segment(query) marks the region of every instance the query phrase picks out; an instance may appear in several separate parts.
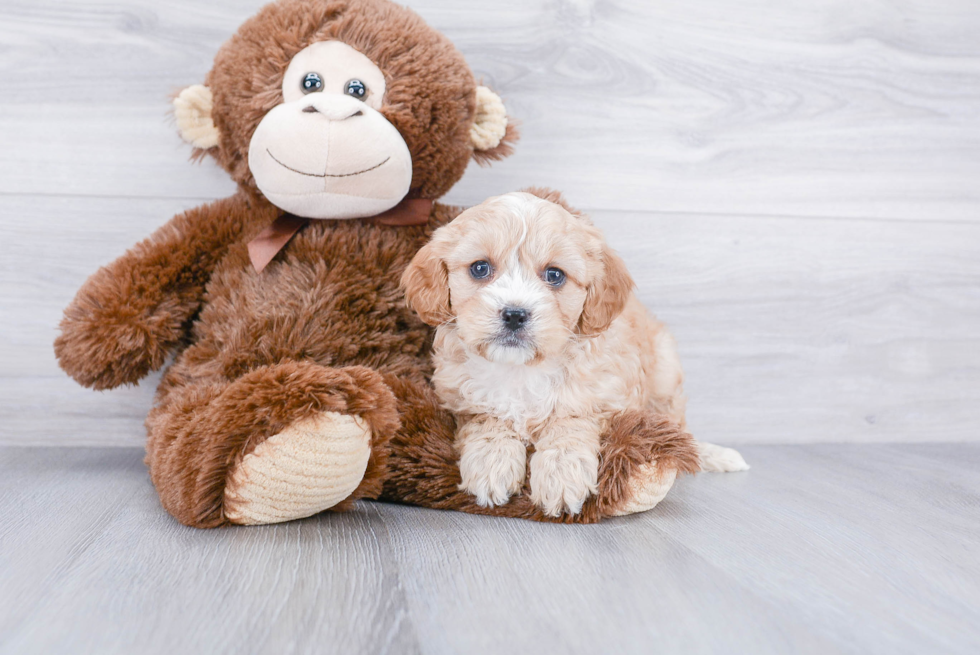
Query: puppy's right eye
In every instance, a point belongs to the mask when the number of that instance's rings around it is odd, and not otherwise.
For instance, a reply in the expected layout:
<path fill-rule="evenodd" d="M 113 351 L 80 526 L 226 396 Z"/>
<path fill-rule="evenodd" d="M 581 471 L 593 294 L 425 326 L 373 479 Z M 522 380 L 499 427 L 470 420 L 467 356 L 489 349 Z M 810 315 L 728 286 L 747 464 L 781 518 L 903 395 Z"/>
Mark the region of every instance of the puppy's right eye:
<path fill-rule="evenodd" d="M 545 281 L 550 285 L 554 287 L 559 287 L 563 285 L 567 276 L 561 269 L 554 267 L 550 267 L 545 272 Z"/>
<path fill-rule="evenodd" d="M 490 263 L 484 260 L 479 260 L 470 265 L 470 275 L 475 279 L 485 279 L 490 276 L 491 268 Z"/>

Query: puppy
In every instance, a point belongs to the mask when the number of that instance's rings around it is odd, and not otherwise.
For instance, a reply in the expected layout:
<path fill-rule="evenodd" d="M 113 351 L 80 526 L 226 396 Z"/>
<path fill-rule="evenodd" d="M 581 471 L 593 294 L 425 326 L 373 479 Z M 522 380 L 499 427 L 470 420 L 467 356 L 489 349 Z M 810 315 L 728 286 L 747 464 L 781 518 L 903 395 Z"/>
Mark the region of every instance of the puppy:
<path fill-rule="evenodd" d="M 685 426 L 684 379 L 673 339 L 664 326 L 651 316 L 633 293 L 634 284 L 624 264 L 586 217 L 568 207 L 556 192 L 534 189 L 495 197 L 460 214 L 454 221 L 436 231 L 431 241 L 419 251 L 401 278 L 408 302 L 426 323 L 437 327 L 434 343 L 434 386 L 443 405 L 458 416 L 457 446 L 463 488 L 483 507 L 503 504 L 521 489 L 529 469 L 531 500 L 550 515 L 580 512 L 587 497 L 596 492 L 601 439 L 612 417 L 620 412 L 647 408 Z M 748 468 L 737 451 L 699 443 L 703 470 L 742 470 Z M 528 468 L 527 445 L 535 447 Z"/>

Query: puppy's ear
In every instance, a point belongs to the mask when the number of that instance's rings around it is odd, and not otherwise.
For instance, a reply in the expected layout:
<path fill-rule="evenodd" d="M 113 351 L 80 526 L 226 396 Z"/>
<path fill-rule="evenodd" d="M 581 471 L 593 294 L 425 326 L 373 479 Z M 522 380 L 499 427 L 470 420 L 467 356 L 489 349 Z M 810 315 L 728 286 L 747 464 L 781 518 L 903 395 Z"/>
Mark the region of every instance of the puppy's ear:
<path fill-rule="evenodd" d="M 587 295 L 579 322 L 579 333 L 588 336 L 595 335 L 605 331 L 624 309 L 634 287 L 634 282 L 623 260 L 604 243 L 600 257 L 603 265 L 603 272 L 599 274 L 587 290 Z"/>
<path fill-rule="evenodd" d="M 401 285 L 405 292 L 407 302 L 418 314 L 423 322 L 432 326 L 437 326 L 453 318 L 451 310 L 448 271 L 444 258 L 449 246 L 449 239 L 445 226 L 434 234 L 433 239 L 416 254 L 401 278 Z"/>

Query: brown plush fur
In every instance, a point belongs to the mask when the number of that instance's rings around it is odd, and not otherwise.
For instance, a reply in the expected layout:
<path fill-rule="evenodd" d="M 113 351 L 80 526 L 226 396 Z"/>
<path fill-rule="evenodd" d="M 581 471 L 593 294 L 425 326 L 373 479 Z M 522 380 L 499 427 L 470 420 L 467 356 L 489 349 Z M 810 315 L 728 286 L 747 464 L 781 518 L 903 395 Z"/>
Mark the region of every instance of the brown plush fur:
<path fill-rule="evenodd" d="M 281 77 L 293 55 L 313 41 L 340 38 L 371 58 L 384 72 L 388 87 L 382 112 L 404 137 L 414 158 L 411 197 L 438 198 L 460 178 L 471 156 L 484 162 L 507 155 L 517 131 L 513 130 L 496 149 L 475 154 L 467 136 L 475 111 L 474 80 L 460 53 L 412 12 L 384 0 L 282 0 L 259 11 L 220 51 L 207 81 L 214 95 L 214 118 L 221 135 L 220 145 L 209 151 L 240 185 L 237 195 L 185 212 L 87 281 L 67 310 L 54 348 L 62 368 L 82 384 L 99 390 L 135 383 L 176 352 L 176 359 L 164 376 L 148 421 L 147 465 L 164 507 L 184 524 L 207 528 L 227 523 L 223 505 L 225 484 L 231 469 L 260 443 L 292 423 L 326 410 L 361 415 L 372 429 L 372 455 L 362 483 L 339 510 L 357 498 L 373 498 L 488 514 L 545 519 L 523 496 L 493 511 L 479 508 L 458 488 L 459 476 L 453 445 L 454 417 L 440 409 L 428 384 L 431 331 L 407 306 L 397 283 L 410 260 L 436 229 L 458 215 L 458 209 L 436 204 L 426 227 L 386 227 L 359 220 L 310 222 L 260 274 L 250 266 L 247 242 L 282 214 L 256 190 L 247 165 L 248 144 L 261 117 L 281 100 Z M 627 503 L 629 474 L 649 460 L 686 471 L 696 469 L 697 455 L 690 435 L 656 417 L 620 417 L 603 453 L 599 494 L 574 521 L 595 521 Z"/>

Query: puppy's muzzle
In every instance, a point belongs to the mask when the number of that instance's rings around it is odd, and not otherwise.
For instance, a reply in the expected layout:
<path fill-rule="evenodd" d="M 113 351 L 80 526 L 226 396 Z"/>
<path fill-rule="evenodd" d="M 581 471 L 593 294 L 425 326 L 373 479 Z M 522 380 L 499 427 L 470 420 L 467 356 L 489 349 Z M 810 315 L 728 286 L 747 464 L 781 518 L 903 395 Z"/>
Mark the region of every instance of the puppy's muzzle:
<path fill-rule="evenodd" d="M 522 308 L 508 307 L 501 311 L 501 319 L 506 329 L 511 332 L 516 332 L 525 327 L 529 317 L 528 311 Z"/>

